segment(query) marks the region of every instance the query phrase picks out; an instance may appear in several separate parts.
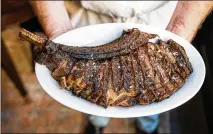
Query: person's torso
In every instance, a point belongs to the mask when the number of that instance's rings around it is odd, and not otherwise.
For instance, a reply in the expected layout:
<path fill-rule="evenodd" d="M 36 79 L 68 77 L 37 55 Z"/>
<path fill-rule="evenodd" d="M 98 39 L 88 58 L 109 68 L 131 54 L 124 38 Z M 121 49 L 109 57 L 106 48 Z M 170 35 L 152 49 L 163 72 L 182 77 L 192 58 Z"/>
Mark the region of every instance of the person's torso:
<path fill-rule="evenodd" d="M 85 8 L 95 12 L 111 16 L 111 17 L 134 18 L 138 19 L 138 21 L 140 21 L 145 24 L 150 25 L 154 25 L 160 28 L 161 28 L 165 29 L 169 22 L 175 9 L 177 2 L 178 1 L 81 1 L 82 6 Z"/>

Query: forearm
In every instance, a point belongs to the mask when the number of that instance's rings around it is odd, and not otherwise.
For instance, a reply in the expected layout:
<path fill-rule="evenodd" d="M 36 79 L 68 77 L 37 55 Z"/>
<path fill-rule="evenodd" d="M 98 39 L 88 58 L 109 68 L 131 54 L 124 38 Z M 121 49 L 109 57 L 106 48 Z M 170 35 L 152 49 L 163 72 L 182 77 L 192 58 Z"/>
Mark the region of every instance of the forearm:
<path fill-rule="evenodd" d="M 63 1 L 30 1 L 30 5 L 31 4 L 36 15 L 37 16 L 39 21 L 43 28 L 46 35 L 51 38 L 54 38 L 59 35 L 71 29 L 72 29 L 71 23 Z"/>
<path fill-rule="evenodd" d="M 205 19 L 212 9 L 213 5 L 213 2 L 211 1 L 179 1 L 172 17 L 170 21 L 168 27 L 167 25 L 167 30 L 171 31 L 171 32 L 175 33 L 189 41 L 192 41 L 193 37 L 196 35 L 197 31 L 202 23 Z"/>

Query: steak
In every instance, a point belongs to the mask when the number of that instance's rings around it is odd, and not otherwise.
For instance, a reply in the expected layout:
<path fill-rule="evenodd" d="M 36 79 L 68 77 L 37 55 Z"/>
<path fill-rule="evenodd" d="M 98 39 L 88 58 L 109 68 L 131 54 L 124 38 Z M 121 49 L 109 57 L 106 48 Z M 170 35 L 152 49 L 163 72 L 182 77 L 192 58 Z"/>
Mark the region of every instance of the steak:
<path fill-rule="evenodd" d="M 135 28 L 123 31 L 122 35 L 117 39 L 106 44 L 94 47 L 80 47 L 68 46 L 56 43 L 50 40 L 42 38 L 24 29 L 21 30 L 20 35 L 21 39 L 26 40 L 34 44 L 35 44 L 34 52 L 36 57 L 35 61 L 47 67 L 51 72 L 52 77 L 59 83 L 61 87 L 72 92 L 75 95 L 98 105 L 100 105 L 106 108 L 109 106 L 121 106 L 128 107 L 136 105 L 146 105 L 154 102 L 161 101 L 167 98 L 184 85 L 185 82 L 188 77 L 193 71 L 192 66 L 183 47 L 173 40 L 169 39 L 166 43 L 159 38 L 156 44 L 151 42 L 148 40 L 154 38 L 159 35 L 142 32 Z"/>

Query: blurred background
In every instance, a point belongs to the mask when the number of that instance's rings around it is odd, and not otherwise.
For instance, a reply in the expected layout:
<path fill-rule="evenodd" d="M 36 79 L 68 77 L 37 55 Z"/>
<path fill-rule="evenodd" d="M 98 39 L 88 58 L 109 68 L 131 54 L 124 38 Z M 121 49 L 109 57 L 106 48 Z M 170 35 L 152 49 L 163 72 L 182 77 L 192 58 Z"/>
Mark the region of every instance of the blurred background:
<path fill-rule="evenodd" d="M 87 121 L 86 116 L 82 113 L 66 107 L 56 101 L 46 94 L 46 92 L 42 89 L 37 80 L 33 69 L 34 69 L 32 50 L 32 45 L 26 42 L 21 41 L 18 36 L 21 27 L 29 28 L 31 31 L 40 32 L 41 28 L 33 13 L 31 8 L 27 2 L 23 1 L 18 2 L 14 1 L 6 1 L 2 1 L 1 38 L 1 48 L 2 46 L 1 54 L 1 127 L 3 133 L 52 133 L 82 133 Z M 160 133 L 178 133 L 187 134 L 191 133 L 196 134 L 208 134 L 213 133 L 213 52 L 213 14 L 211 13 L 207 18 L 198 32 L 192 43 L 199 51 L 204 59 L 206 66 L 206 76 L 204 84 L 198 94 L 185 104 L 173 110 L 162 114 L 160 118 L 160 125 L 158 129 Z M 132 120 L 130 119 L 120 119 L 112 118 L 108 126 L 104 131 L 106 133 L 133 133 L 135 132 Z"/>

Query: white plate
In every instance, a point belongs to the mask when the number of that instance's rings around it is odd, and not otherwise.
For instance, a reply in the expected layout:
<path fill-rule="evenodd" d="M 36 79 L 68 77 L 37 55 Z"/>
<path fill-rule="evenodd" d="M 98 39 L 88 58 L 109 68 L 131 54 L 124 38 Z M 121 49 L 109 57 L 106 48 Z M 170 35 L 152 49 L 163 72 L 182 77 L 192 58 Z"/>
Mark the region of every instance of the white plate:
<path fill-rule="evenodd" d="M 52 78 L 49 70 L 43 65 L 36 63 L 35 69 L 37 78 L 39 82 L 45 91 L 53 98 L 66 106 L 84 113 L 101 116 L 110 117 L 122 118 L 135 117 L 146 116 L 161 113 L 170 110 L 179 106 L 191 99 L 199 90 L 201 87 L 205 77 L 205 66 L 202 58 L 196 49 L 188 42 L 182 38 L 172 33 L 165 30 L 160 30 L 154 27 L 138 24 L 114 23 L 109 23 L 105 24 L 93 25 L 76 29 L 68 32 L 60 36 L 53 40 L 55 42 L 68 45 L 75 45 L 88 46 L 89 43 L 90 46 L 103 44 L 111 41 L 119 37 L 124 29 L 133 28 L 137 28 L 142 31 L 150 33 L 156 33 L 165 41 L 171 38 L 177 42 L 184 47 L 188 56 L 193 67 L 194 71 L 190 76 L 182 88 L 180 89 L 170 97 L 160 102 L 154 103 L 144 106 L 139 105 L 127 108 L 125 107 L 110 107 L 106 109 L 102 107 L 87 101 L 74 96 L 69 92 L 60 88 L 58 83 Z"/>

